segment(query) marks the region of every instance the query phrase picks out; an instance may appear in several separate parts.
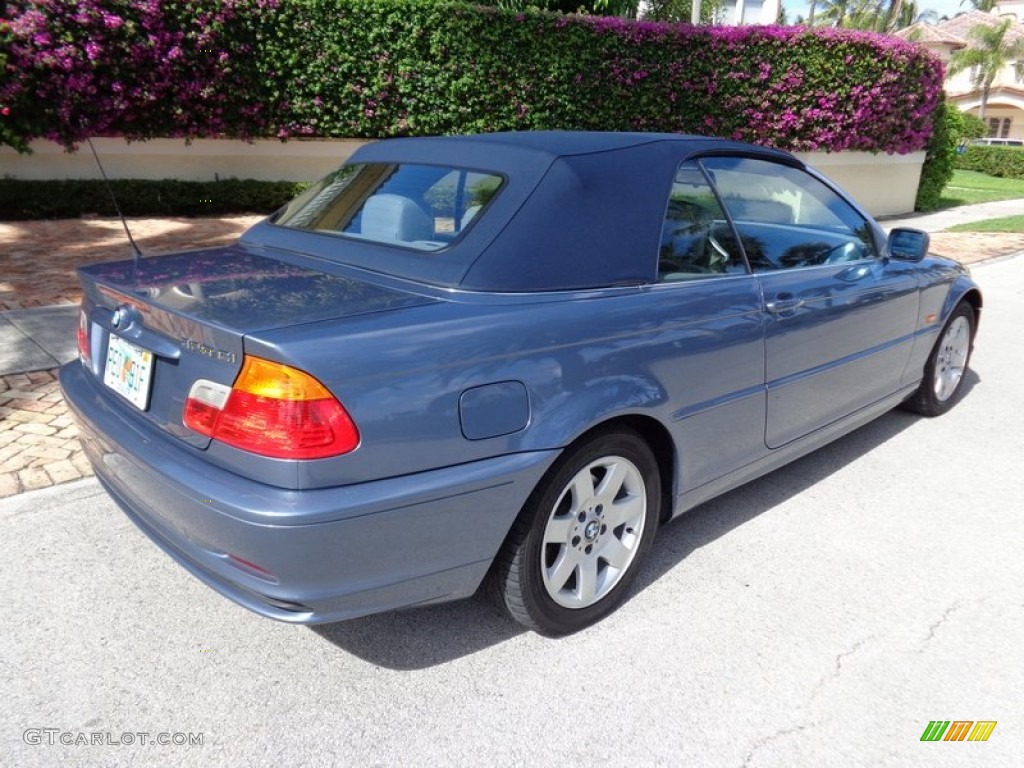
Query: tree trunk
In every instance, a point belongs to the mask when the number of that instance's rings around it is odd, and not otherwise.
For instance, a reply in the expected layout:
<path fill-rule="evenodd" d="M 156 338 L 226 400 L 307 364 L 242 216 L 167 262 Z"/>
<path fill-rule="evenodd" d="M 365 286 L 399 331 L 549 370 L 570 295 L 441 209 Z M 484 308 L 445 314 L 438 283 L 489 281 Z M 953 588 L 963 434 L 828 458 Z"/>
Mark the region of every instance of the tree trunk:
<path fill-rule="evenodd" d="M 898 21 L 902 8 L 903 0 L 892 0 L 886 16 L 884 29 L 879 31 L 888 32 L 893 32 L 899 25 Z"/>

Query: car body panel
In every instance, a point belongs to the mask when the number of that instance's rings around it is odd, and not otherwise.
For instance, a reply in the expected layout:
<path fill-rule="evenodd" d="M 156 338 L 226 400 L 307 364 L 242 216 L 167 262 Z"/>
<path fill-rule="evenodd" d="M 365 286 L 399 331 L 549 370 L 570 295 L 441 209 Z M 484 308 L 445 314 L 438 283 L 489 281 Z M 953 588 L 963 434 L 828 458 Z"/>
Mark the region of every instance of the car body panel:
<path fill-rule="evenodd" d="M 513 454 L 482 462 L 381 482 L 303 492 L 254 483 L 231 472 L 213 467 L 187 446 L 172 444 L 144 421 L 129 422 L 103 395 L 102 386 L 79 365 L 62 368 L 60 382 L 82 426 L 82 444 L 102 483 L 145 533 L 206 583 L 259 612 L 286 621 L 332 621 L 381 609 L 380 593 L 400 595 L 390 607 L 466 596 L 475 590 L 524 501 L 556 454 L 551 452 Z M 274 578 L 230 564 L 228 554 L 265 568 Z M 284 610 L 279 603 L 294 604 Z"/>
<path fill-rule="evenodd" d="M 917 323 L 919 298 L 917 277 L 907 264 L 870 259 L 839 265 L 828 265 L 759 275 L 767 306 L 775 302 L 800 302 L 794 309 L 770 312 L 765 348 L 768 403 L 765 443 L 773 449 L 815 430 L 898 389 L 910 352 Z"/>
<path fill-rule="evenodd" d="M 372 284 L 334 269 L 333 273 L 288 254 L 262 255 L 238 246 L 167 255 L 157 259 L 130 260 L 89 265 L 79 269 L 91 330 L 92 359 L 97 376 L 112 332 L 155 352 L 150 406 L 144 416 L 194 446 L 205 447 L 209 440 L 185 428 L 180 417 L 191 382 L 201 378 L 230 385 L 240 368 L 244 354 L 244 337 L 252 332 L 431 303 L 432 299 L 395 288 Z M 113 322 L 119 310 L 118 325 Z"/>
<path fill-rule="evenodd" d="M 354 162 L 456 164 L 503 177 L 503 184 L 464 233 L 432 252 L 261 222 L 230 247 L 81 269 L 90 355 L 61 369 L 60 381 L 99 479 L 142 530 L 200 579 L 251 610 L 285 621 L 314 623 L 469 595 L 485 576 L 527 499 L 570 446 L 609 424 L 628 425 L 657 440 L 668 519 L 855 429 L 914 393 L 941 327 L 961 299 L 981 307 L 981 295 L 962 266 L 933 256 L 914 263 L 889 257 L 883 230 L 855 205 L 876 255 L 842 263 L 761 272 L 731 261 L 731 273 L 657 282 L 662 227 L 678 166 L 693 157 L 748 157 L 804 170 L 802 163 L 782 152 L 705 138 L 639 134 L 525 134 L 384 141 L 361 149 Z M 307 372 L 341 403 L 358 428 L 358 447 L 340 455 L 302 461 L 261 456 L 189 430 L 181 413 L 192 382 L 203 378 L 229 389 L 248 355 Z M 143 410 L 103 385 L 105 357 L 111 337 L 121 337 L 155 354 L 153 389 Z"/>
<path fill-rule="evenodd" d="M 716 280 L 716 286 L 685 284 L 659 286 L 648 291 L 620 288 L 586 294 L 520 296 L 506 304 L 483 304 L 455 299 L 372 317 L 359 317 L 307 327 L 299 340 L 285 329 L 263 333 L 248 342 L 250 352 L 306 369 L 315 364 L 318 376 L 359 419 L 364 445 L 352 455 L 303 463 L 301 487 L 317 487 L 399 475 L 434 468 L 440 456 L 451 465 L 507 453 L 565 447 L 600 420 L 645 412 L 669 425 L 679 421 L 671 414 L 710 409 L 723 414 L 739 396 L 763 400 L 760 299 L 753 277 Z M 530 428 L 484 440 L 466 440 L 459 419 L 459 398 L 474 388 L 506 381 L 522 382 L 529 398 Z M 760 429 L 751 428 L 746 439 L 730 446 L 739 453 L 759 449 Z M 697 450 L 685 470 L 703 477 L 704 454 Z M 340 353 L 324 361 L 322 349 L 335 348 Z M 427 364 L 417 352 L 426 348 L 433 350 Z M 350 359 L 365 361 L 354 372 Z M 218 456 L 234 450 L 217 445 Z M 683 358 L 677 353 L 684 345 L 690 352 Z"/>

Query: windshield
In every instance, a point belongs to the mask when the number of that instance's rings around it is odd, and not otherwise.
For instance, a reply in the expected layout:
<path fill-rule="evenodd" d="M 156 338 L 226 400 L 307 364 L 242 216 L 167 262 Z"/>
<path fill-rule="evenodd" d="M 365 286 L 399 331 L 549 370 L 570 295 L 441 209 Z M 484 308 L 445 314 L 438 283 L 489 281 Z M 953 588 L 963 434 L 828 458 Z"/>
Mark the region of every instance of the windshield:
<path fill-rule="evenodd" d="M 350 237 L 425 251 L 440 250 L 456 240 L 480 215 L 502 185 L 503 178 L 496 174 L 448 166 L 378 163 L 346 165 L 322 179 L 282 209 L 272 221 L 276 225 L 337 236 Z"/>

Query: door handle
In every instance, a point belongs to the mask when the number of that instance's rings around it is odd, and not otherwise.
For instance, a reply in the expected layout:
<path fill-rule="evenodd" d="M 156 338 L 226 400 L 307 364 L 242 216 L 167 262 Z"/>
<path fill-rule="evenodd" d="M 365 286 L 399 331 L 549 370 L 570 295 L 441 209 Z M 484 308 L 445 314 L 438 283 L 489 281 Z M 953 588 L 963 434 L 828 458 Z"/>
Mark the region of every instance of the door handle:
<path fill-rule="evenodd" d="M 781 314 L 794 311 L 804 305 L 805 301 L 803 299 L 794 297 L 786 294 L 780 294 L 780 296 L 773 301 L 767 302 L 766 307 L 767 311 L 773 314 Z"/>

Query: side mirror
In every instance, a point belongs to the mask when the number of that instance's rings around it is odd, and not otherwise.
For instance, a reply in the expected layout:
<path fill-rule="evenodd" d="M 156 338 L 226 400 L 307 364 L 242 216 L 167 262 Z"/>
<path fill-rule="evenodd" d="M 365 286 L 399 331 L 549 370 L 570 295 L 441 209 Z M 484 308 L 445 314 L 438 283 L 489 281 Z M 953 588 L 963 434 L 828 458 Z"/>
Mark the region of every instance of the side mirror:
<path fill-rule="evenodd" d="M 917 262 L 923 259 L 927 255 L 930 243 L 930 234 L 920 230 L 907 228 L 896 228 L 891 231 L 888 240 L 888 249 L 891 257 L 898 260 Z"/>

